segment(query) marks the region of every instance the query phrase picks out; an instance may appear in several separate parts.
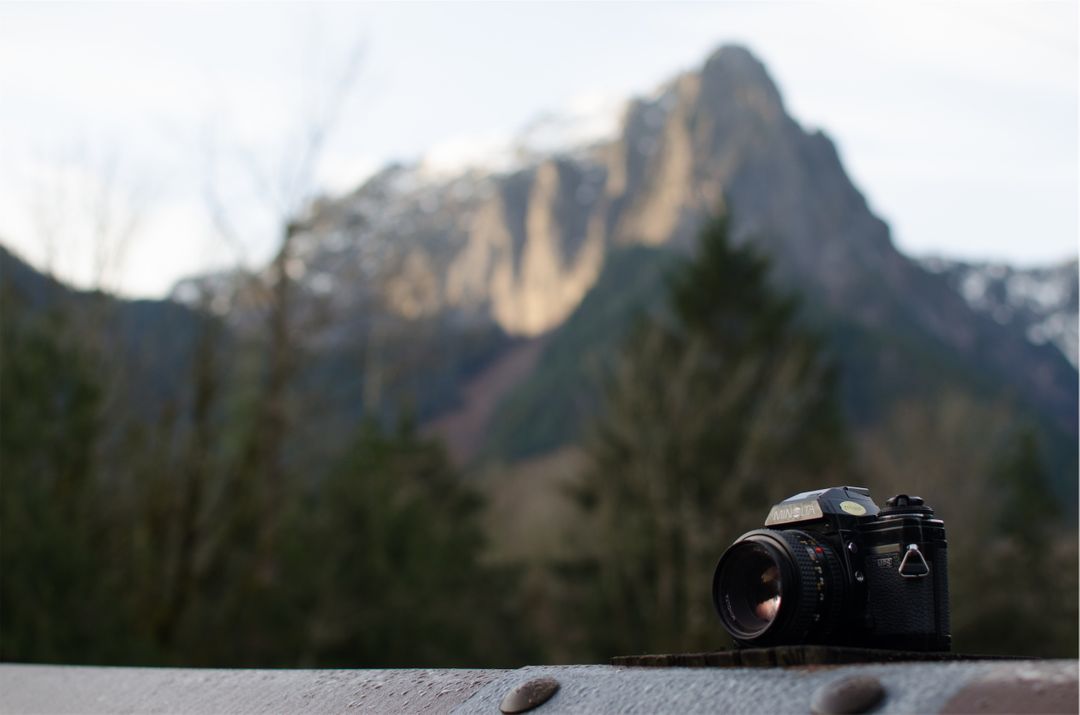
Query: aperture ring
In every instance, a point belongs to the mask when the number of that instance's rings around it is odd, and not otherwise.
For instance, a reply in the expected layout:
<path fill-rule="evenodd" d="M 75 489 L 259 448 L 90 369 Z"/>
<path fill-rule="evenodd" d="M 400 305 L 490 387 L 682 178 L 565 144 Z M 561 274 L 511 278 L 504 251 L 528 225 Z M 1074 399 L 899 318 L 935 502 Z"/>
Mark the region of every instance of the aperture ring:
<path fill-rule="evenodd" d="M 788 615 L 789 620 L 778 642 L 797 643 L 805 642 L 810 632 L 823 624 L 829 614 L 829 607 L 835 600 L 830 586 L 831 576 L 825 545 L 821 544 L 809 534 L 794 530 L 782 530 L 773 532 L 785 542 L 794 561 L 798 575 L 798 603 L 786 605 L 795 607 L 795 611 Z"/>

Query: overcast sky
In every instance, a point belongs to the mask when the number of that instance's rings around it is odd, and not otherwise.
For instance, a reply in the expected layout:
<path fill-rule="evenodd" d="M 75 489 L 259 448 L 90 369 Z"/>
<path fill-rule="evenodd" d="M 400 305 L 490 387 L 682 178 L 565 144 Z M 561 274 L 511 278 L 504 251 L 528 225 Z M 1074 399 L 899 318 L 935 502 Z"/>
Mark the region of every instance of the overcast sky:
<path fill-rule="evenodd" d="M 161 296 L 184 274 L 232 264 L 265 260 L 275 241 L 271 211 L 257 200 L 249 175 L 276 176 L 312 104 L 358 43 L 364 50 L 360 70 L 317 175 L 326 191 L 347 191 L 388 160 L 423 160 L 444 171 L 462 163 L 489 161 L 494 150 L 542 113 L 576 115 L 594 134 L 612 126 L 621 99 L 648 92 L 678 71 L 696 67 L 722 42 L 744 43 L 767 65 L 794 117 L 808 128 L 823 128 L 836 142 L 849 172 L 905 252 L 1038 264 L 1076 255 L 1078 235 L 1077 2 L 958 3 L 466 4 L 149 4 L 0 4 L 0 242 L 82 286 L 99 279 L 129 295 Z M 139 216 L 127 248 L 96 253 L 118 258 L 95 270 L 90 218 L 106 213 L 110 236 L 122 235 L 125 217 Z M 206 186 L 216 186 L 240 235 L 239 246 L 223 242 L 208 217 Z"/>

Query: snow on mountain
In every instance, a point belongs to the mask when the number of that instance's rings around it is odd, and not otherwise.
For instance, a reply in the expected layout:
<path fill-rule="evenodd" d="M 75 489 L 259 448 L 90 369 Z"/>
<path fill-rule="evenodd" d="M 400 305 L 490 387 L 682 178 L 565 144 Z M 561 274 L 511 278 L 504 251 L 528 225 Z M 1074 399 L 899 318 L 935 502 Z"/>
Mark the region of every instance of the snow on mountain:
<path fill-rule="evenodd" d="M 968 262 L 930 256 L 920 261 L 928 270 L 943 275 L 974 309 L 986 314 L 1001 324 L 1018 328 L 1035 344 L 1051 343 L 1058 347 L 1074 366 L 1078 366 L 1078 262 L 1074 260 L 1043 267 L 1022 268 L 1000 263 Z"/>
<path fill-rule="evenodd" d="M 626 99 L 597 95 L 589 95 L 574 99 L 563 111 L 545 113 L 532 120 L 513 135 L 493 133 L 453 137 L 431 148 L 419 162 L 417 174 L 421 178 L 437 182 L 469 172 L 508 173 L 529 167 L 554 154 L 569 155 L 586 151 L 597 143 L 614 139 L 618 132 L 620 120 L 627 104 Z"/>

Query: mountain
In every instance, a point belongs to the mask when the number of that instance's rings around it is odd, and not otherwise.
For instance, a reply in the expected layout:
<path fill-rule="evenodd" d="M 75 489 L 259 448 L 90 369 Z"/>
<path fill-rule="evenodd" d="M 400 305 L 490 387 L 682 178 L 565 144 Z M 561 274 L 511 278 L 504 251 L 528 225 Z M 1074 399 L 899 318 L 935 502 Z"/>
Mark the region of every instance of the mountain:
<path fill-rule="evenodd" d="M 951 286 L 960 293 L 972 308 L 1025 335 L 1033 344 L 1052 344 L 1060 350 L 1075 368 L 1078 364 L 1078 266 L 1076 259 L 1042 267 L 1019 268 L 1002 263 L 968 262 L 938 257 L 929 257 L 921 260 L 922 265 L 929 271 L 943 275 Z"/>
<path fill-rule="evenodd" d="M 698 71 L 687 72 L 627 106 L 616 138 L 539 157 L 532 154 L 511 172 L 465 171 L 452 177 L 427 175 L 422 166 L 391 166 L 352 193 L 317 205 L 296 245 L 297 279 L 307 294 L 324 297 L 333 325 L 377 312 L 395 321 L 433 321 L 447 325 L 492 325 L 509 337 L 528 338 L 556 331 L 579 308 L 613 255 L 626 246 L 643 245 L 686 254 L 705 215 L 729 207 L 736 240 L 752 241 L 773 258 L 775 282 L 805 296 L 812 316 L 850 346 L 861 342 L 868 349 L 851 357 L 867 378 L 849 390 L 855 414 L 870 420 L 890 395 L 920 387 L 920 373 L 905 374 L 905 364 L 916 355 L 931 376 L 936 362 L 967 379 L 999 387 L 1060 430 L 1075 436 L 1077 429 L 1077 371 L 1055 348 L 1029 341 L 1027 331 L 972 306 L 948 275 L 903 256 L 892 243 L 888 226 L 876 216 L 846 174 L 832 140 L 819 131 L 808 132 L 786 113 L 780 93 L 757 58 L 740 46 L 723 46 Z M 885 390 L 869 389 L 876 381 L 892 386 Z"/>
<path fill-rule="evenodd" d="M 78 335 L 83 346 L 92 346 L 95 359 L 100 360 L 109 376 L 123 376 L 109 384 L 111 398 L 144 419 L 158 419 L 162 411 L 182 412 L 186 404 L 192 357 L 197 336 L 203 328 L 201 317 L 188 307 L 170 300 L 122 300 L 97 291 L 79 291 L 39 272 L 0 244 L 0 310 L 8 337 L 17 342 L 41 328 L 53 339 L 62 340 L 65 335 Z M 6 349 L 17 349 L 20 345 L 5 345 Z"/>

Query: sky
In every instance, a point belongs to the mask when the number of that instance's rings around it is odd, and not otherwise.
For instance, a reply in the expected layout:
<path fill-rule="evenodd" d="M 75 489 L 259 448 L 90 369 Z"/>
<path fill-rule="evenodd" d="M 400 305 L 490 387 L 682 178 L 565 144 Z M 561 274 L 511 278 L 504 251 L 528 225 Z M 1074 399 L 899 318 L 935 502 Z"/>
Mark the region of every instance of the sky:
<path fill-rule="evenodd" d="M 449 172 L 470 164 L 494 164 L 501 149 L 542 116 L 568 116 L 581 137 L 613 132 L 625 98 L 648 94 L 675 73 L 696 68 L 721 43 L 743 43 L 765 63 L 794 118 L 808 129 L 822 129 L 835 141 L 848 172 L 904 252 L 1037 265 L 1075 256 L 1078 248 L 1078 19 L 1076 2 L 818 2 L 614 3 L 356 3 L 0 4 L 0 241 L 31 263 L 81 287 L 98 286 L 130 296 L 165 296 L 178 279 L 197 272 L 267 260 L 278 238 L 278 218 L 295 191 L 278 187 L 304 145 L 304 130 L 336 116 L 310 180 L 298 184 L 324 193 L 348 192 L 388 161 L 421 162 L 430 171 Z"/>

